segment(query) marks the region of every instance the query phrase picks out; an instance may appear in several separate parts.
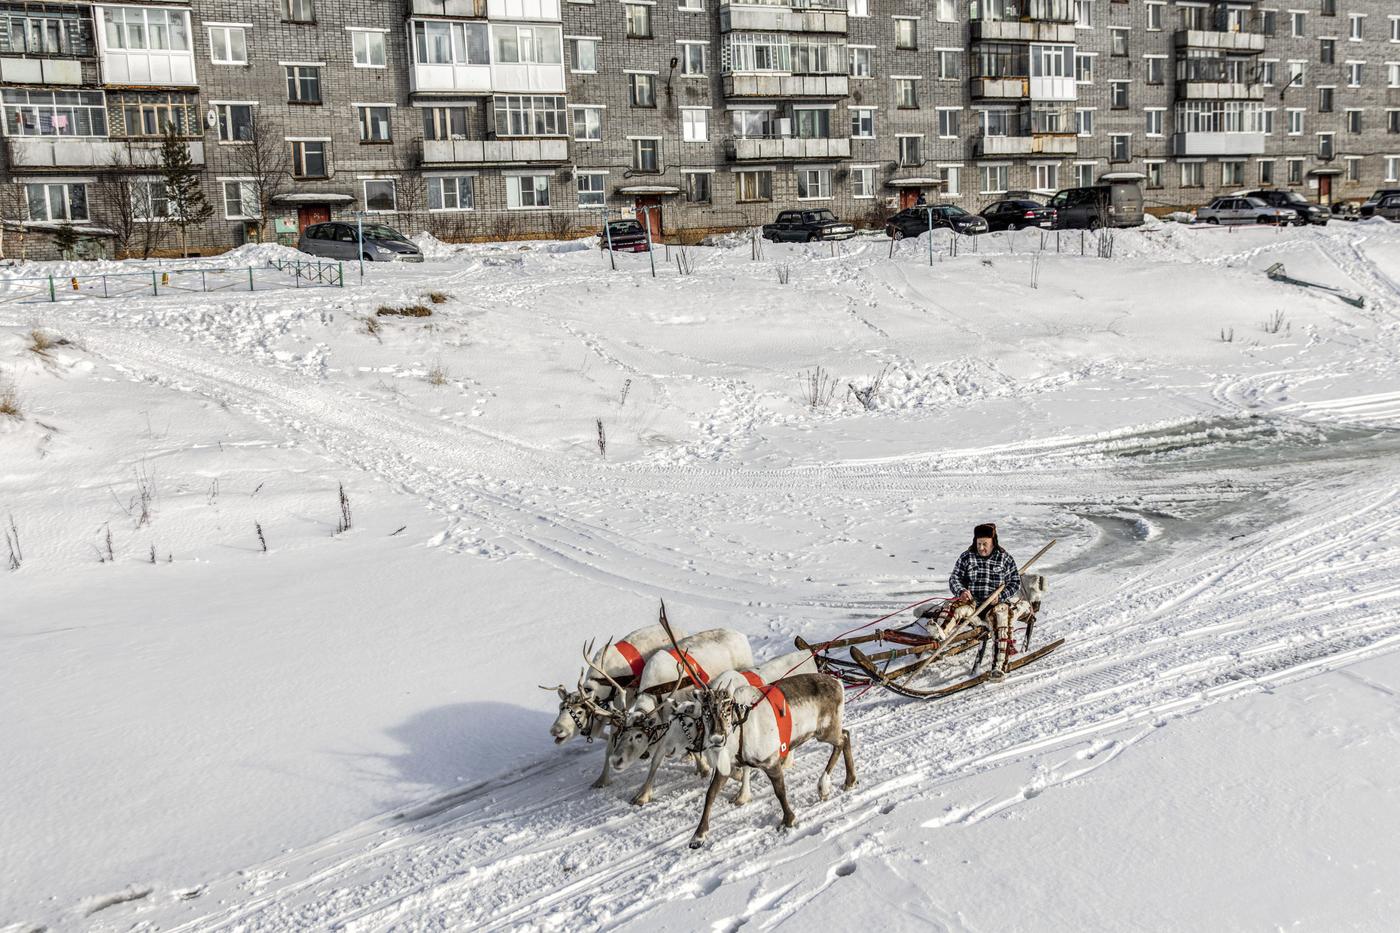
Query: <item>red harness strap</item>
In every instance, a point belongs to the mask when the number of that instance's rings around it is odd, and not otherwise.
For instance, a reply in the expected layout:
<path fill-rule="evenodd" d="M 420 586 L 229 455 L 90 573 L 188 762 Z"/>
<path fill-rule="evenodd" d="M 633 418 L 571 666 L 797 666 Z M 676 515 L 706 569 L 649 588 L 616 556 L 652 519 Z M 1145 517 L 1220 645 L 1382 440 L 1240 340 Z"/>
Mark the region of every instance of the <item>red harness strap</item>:
<path fill-rule="evenodd" d="M 748 682 L 759 691 L 768 702 L 773 711 L 778 729 L 780 761 L 789 755 L 792 726 L 790 710 L 780 689 L 775 685 L 765 685 L 762 679 L 753 671 L 743 671 L 743 675 Z"/>
<path fill-rule="evenodd" d="M 682 652 L 678 653 L 676 649 L 666 649 L 680 667 L 683 673 L 683 679 L 688 679 L 689 675 L 685 665 L 687 661 L 690 667 L 699 678 L 702 685 L 708 683 L 710 678 L 701 665 L 688 653 Z"/>
<path fill-rule="evenodd" d="M 635 647 L 625 640 L 616 642 L 614 646 L 630 666 L 634 680 L 640 677 L 645 665 L 645 660 Z"/>

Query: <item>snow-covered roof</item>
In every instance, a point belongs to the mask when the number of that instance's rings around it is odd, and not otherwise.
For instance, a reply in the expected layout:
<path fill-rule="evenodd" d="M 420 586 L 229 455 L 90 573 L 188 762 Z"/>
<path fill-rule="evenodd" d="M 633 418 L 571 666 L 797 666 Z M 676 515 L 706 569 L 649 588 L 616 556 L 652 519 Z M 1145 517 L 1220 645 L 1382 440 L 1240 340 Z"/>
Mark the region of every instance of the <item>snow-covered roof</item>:
<path fill-rule="evenodd" d="M 680 187 L 664 185 L 635 185 L 631 186 L 623 186 L 616 189 L 619 194 L 648 194 L 671 195 L 680 193 Z"/>
<path fill-rule="evenodd" d="M 910 178 L 904 178 L 892 179 L 886 182 L 887 185 L 893 187 L 921 187 L 938 185 L 942 183 L 939 179 L 928 177 L 912 177 Z"/>
<path fill-rule="evenodd" d="M 356 198 L 350 194 L 338 192 L 292 192 L 273 196 L 272 200 L 279 203 L 326 203 L 331 202 L 338 203 L 353 202 Z"/>

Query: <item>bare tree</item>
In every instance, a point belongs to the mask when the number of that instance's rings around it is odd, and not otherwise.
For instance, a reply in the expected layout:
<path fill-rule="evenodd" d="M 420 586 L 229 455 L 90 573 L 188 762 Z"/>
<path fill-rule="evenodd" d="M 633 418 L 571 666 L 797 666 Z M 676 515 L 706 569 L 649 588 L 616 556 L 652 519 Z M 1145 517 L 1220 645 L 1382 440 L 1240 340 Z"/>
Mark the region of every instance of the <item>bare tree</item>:
<path fill-rule="evenodd" d="M 114 254 L 118 259 L 137 255 L 146 260 L 162 244 L 168 231 L 168 217 L 148 216 L 155 213 L 150 207 L 150 193 L 147 183 L 133 175 L 129 167 L 133 163 L 130 155 L 131 145 L 128 141 L 128 156 L 115 155 L 97 175 L 92 206 L 96 223 L 111 231 L 114 239 Z M 146 210 L 139 209 L 144 203 Z"/>
<path fill-rule="evenodd" d="M 6 259 L 4 235 L 7 230 L 14 230 L 18 259 L 26 259 L 25 248 L 26 229 L 23 223 L 26 215 L 25 190 L 23 184 L 13 184 L 0 184 L 0 259 Z"/>
<path fill-rule="evenodd" d="M 391 162 L 391 171 L 397 178 L 395 190 L 396 210 L 399 216 L 401 232 L 408 234 L 415 232 L 415 226 L 427 232 L 427 183 L 421 171 L 421 163 L 416 157 L 407 156 L 396 150 Z"/>
<path fill-rule="evenodd" d="M 237 173 L 250 179 L 255 186 L 258 210 L 257 225 L 257 238 L 260 243 L 264 238 L 266 224 L 272 213 L 273 202 L 289 186 L 291 174 L 290 145 L 277 134 L 271 122 L 254 118 L 245 139 L 234 145 L 228 147 L 230 157 Z"/>

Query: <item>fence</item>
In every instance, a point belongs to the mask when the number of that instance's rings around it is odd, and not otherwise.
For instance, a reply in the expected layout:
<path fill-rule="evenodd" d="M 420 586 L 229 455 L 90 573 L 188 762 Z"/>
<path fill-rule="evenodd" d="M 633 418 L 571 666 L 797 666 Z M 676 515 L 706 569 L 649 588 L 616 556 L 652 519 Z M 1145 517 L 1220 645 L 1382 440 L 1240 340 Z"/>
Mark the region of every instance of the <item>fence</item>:
<path fill-rule="evenodd" d="M 247 292 L 309 287 L 344 287 L 343 262 L 275 260 L 264 266 L 233 267 L 219 266 L 156 269 L 151 271 L 38 276 L 0 279 L 0 303 L 23 303 L 54 302 L 86 298 L 112 299 L 138 295 L 158 297 L 178 293 Z"/>

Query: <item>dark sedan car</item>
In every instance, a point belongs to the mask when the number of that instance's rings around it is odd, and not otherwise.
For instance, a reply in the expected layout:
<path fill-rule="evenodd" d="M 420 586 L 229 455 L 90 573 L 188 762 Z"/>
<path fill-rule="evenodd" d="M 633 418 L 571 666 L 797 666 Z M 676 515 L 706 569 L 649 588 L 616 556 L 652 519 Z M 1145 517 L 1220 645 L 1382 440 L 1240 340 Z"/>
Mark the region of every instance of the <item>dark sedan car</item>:
<path fill-rule="evenodd" d="M 1326 225 L 1332 217 L 1330 209 L 1324 206 L 1311 203 L 1298 192 L 1276 189 L 1269 189 L 1248 192 L 1247 197 L 1256 198 L 1275 207 L 1291 209 L 1298 215 L 1295 225 L 1302 226 L 1308 224 Z"/>
<path fill-rule="evenodd" d="M 1383 188 L 1376 191 L 1364 202 L 1359 206 L 1359 216 L 1363 218 L 1372 216 L 1376 211 L 1377 206 L 1388 197 L 1395 195 L 1400 195 L 1400 188 Z"/>
<path fill-rule="evenodd" d="M 644 252 L 650 249 L 647 233 L 639 221 L 630 219 L 608 221 L 606 229 L 598 234 L 600 248 L 605 250 L 610 248 L 616 251 Z"/>
<path fill-rule="evenodd" d="M 892 238 L 915 237 L 928 231 L 930 226 L 934 229 L 948 229 L 965 234 L 980 234 L 988 231 L 987 221 L 982 217 L 968 212 L 957 206 L 942 204 L 938 205 L 914 206 L 900 211 L 886 222 L 886 234 Z"/>
<path fill-rule="evenodd" d="M 995 202 L 980 212 L 981 216 L 986 220 L 990 231 L 1009 230 L 1017 230 L 1029 227 L 1036 227 L 1048 229 L 1054 226 L 1056 211 L 1031 199 L 1008 199 Z"/>

